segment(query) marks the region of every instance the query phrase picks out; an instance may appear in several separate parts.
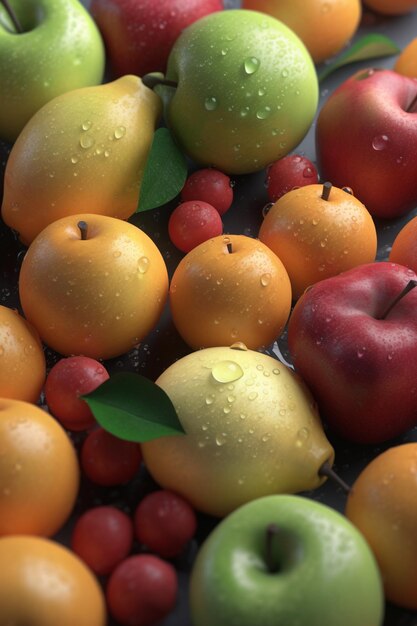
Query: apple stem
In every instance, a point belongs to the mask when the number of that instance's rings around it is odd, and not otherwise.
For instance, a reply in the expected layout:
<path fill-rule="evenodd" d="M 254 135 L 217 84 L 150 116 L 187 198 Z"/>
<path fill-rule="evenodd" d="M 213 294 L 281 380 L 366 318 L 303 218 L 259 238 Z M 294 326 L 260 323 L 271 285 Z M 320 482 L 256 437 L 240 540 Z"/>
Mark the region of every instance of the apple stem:
<path fill-rule="evenodd" d="M 323 185 L 323 189 L 322 193 L 321 198 L 327 201 L 329 198 L 330 192 L 332 187 L 332 183 L 328 182 L 325 182 Z"/>
<path fill-rule="evenodd" d="M 228 253 L 231 254 L 233 251 L 232 243 L 230 242 L 229 241 L 226 245 Z"/>
<path fill-rule="evenodd" d="M 417 281 L 412 279 L 411 279 L 403 289 L 394 299 L 389 305 L 381 316 L 377 318 L 381 320 L 385 319 L 397 303 L 409 292 L 417 286 Z"/>
<path fill-rule="evenodd" d="M 324 476 L 330 479 L 343 489 L 347 494 L 351 491 L 351 487 L 337 474 L 331 466 L 329 461 L 325 461 L 320 468 L 318 472 L 320 476 Z"/>
<path fill-rule="evenodd" d="M 280 530 L 277 524 L 272 523 L 267 526 L 266 533 L 266 561 L 268 570 L 270 573 L 274 573 L 278 571 L 278 567 L 276 561 L 273 557 L 273 542 L 278 534 L 279 534 Z"/>
<path fill-rule="evenodd" d="M 15 12 L 10 5 L 8 0 L 0 0 L 0 2 L 4 7 L 10 18 L 14 26 L 17 33 L 23 33 L 24 31 L 22 26 Z"/>
<path fill-rule="evenodd" d="M 151 89 L 158 85 L 169 86 L 167 87 L 177 88 L 178 84 L 177 82 L 173 81 L 150 74 L 146 74 L 146 75 L 142 77 L 142 83 L 146 86 Z"/>
<path fill-rule="evenodd" d="M 81 240 L 86 240 L 87 238 L 88 224 L 84 221 L 79 221 L 77 224 L 81 234 Z"/>

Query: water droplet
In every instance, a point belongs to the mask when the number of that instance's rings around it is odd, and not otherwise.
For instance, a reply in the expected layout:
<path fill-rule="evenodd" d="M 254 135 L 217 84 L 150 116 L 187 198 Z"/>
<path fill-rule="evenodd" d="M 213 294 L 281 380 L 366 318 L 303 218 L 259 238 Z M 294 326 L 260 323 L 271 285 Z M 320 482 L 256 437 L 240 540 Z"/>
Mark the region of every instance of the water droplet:
<path fill-rule="evenodd" d="M 270 282 L 271 278 L 271 274 L 270 273 L 266 273 L 262 275 L 260 279 L 260 282 L 263 287 L 266 287 Z"/>
<path fill-rule="evenodd" d="M 71 157 L 71 163 L 76 164 L 78 161 L 78 156 L 75 155 Z"/>
<path fill-rule="evenodd" d="M 357 352 L 357 356 L 358 358 L 362 358 L 363 357 L 366 350 L 366 349 L 364 346 L 362 349 L 358 349 Z"/>
<path fill-rule="evenodd" d="M 302 427 L 297 433 L 296 442 L 296 446 L 298 447 L 302 447 L 310 436 L 310 432 L 308 428 L 306 427 Z"/>
<path fill-rule="evenodd" d="M 250 393 L 249 392 L 248 398 L 250 401 L 254 400 L 258 397 L 258 393 L 254 391 Z"/>
<path fill-rule="evenodd" d="M 226 442 L 226 437 L 225 433 L 221 433 L 223 434 L 216 436 L 215 441 L 217 446 L 223 446 Z"/>
<path fill-rule="evenodd" d="M 226 56 L 228 52 L 228 49 L 227 48 L 223 48 L 222 50 L 221 48 L 221 54 L 222 56 Z"/>
<path fill-rule="evenodd" d="M 233 361 L 228 360 L 224 360 L 214 365 L 211 372 L 214 379 L 218 382 L 223 383 L 232 382 L 239 379 L 243 376 L 243 371 L 240 365 Z"/>
<path fill-rule="evenodd" d="M 205 99 L 204 105 L 206 110 L 211 111 L 215 110 L 217 108 L 218 104 L 216 97 L 212 96 L 210 96 Z"/>
<path fill-rule="evenodd" d="M 258 95 L 262 97 L 266 93 L 266 89 L 264 88 L 259 88 L 258 91 Z"/>
<path fill-rule="evenodd" d="M 303 173 L 303 177 L 306 178 L 310 178 L 314 176 L 314 173 L 312 168 L 308 166 L 304 168 Z"/>
<path fill-rule="evenodd" d="M 246 74 L 251 75 L 255 73 L 258 69 L 260 65 L 260 60 L 255 57 L 250 57 L 246 59 L 245 60 L 243 66 L 244 66 L 244 70 Z"/>
<path fill-rule="evenodd" d="M 113 252 L 113 257 L 115 258 L 119 258 L 121 256 L 121 252 L 118 250 L 117 250 Z"/>
<path fill-rule="evenodd" d="M 109 150 L 105 150 L 104 152 L 104 156 L 107 158 L 108 156 L 109 158 L 110 152 Z"/>
<path fill-rule="evenodd" d="M 88 136 L 82 136 L 80 139 L 80 145 L 83 149 L 87 149 L 93 146 L 94 144 L 94 140 L 91 136 L 87 135 Z"/>
<path fill-rule="evenodd" d="M 372 141 L 372 146 L 374 150 L 379 151 L 383 150 L 387 147 L 389 139 L 387 135 L 377 135 Z"/>
<path fill-rule="evenodd" d="M 265 107 L 261 109 L 256 112 L 256 117 L 259 119 L 265 119 L 269 116 L 271 112 L 271 108 L 269 106 L 265 106 Z"/>
<path fill-rule="evenodd" d="M 231 349 L 243 351 L 247 351 L 247 346 L 242 342 L 235 342 L 231 346 L 230 345 Z"/>
<path fill-rule="evenodd" d="M 116 139 L 120 139 L 124 136 L 126 132 L 126 128 L 124 126 L 120 126 L 116 128 L 114 132 L 114 136 Z"/>
<path fill-rule="evenodd" d="M 137 264 L 139 273 L 143 274 L 147 272 L 149 268 L 150 262 L 148 257 L 144 256 L 140 257 Z"/>
<path fill-rule="evenodd" d="M 241 117 L 245 117 L 249 114 L 250 110 L 251 109 L 247 106 L 245 107 L 243 107 L 240 111 L 240 115 Z"/>
<path fill-rule="evenodd" d="M 205 402 L 208 406 L 209 405 L 213 404 L 215 398 L 214 395 L 210 395 L 205 398 Z"/>
<path fill-rule="evenodd" d="M 84 131 L 86 131 L 90 129 L 92 125 L 92 122 L 88 120 L 82 123 L 81 128 Z"/>
<path fill-rule="evenodd" d="M 289 73 L 287 69 L 283 69 L 281 73 L 281 76 L 284 78 L 288 77 Z"/>

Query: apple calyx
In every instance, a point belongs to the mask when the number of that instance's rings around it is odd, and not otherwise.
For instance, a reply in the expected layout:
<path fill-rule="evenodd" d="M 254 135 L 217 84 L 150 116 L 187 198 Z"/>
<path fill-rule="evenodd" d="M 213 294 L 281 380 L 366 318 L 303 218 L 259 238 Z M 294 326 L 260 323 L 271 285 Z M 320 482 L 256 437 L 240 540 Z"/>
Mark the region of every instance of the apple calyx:
<path fill-rule="evenodd" d="M 403 289 L 393 300 L 388 306 L 385 310 L 383 314 L 376 319 L 383 320 L 385 319 L 397 303 L 408 293 L 417 286 L 417 281 L 412 279 L 406 284 L 406 285 Z"/>
<path fill-rule="evenodd" d="M 318 470 L 318 474 L 332 480 L 337 486 L 341 487 L 346 494 L 350 494 L 351 488 L 334 470 L 330 464 L 330 463 L 327 459 Z"/>
<path fill-rule="evenodd" d="M 332 183 L 328 182 L 325 182 L 323 185 L 323 189 L 322 193 L 321 198 L 327 201 L 329 198 L 330 192 L 332 187 Z"/>
<path fill-rule="evenodd" d="M 266 531 L 266 552 L 265 557 L 268 571 L 271 573 L 275 573 L 279 570 L 279 566 L 276 559 L 274 558 L 273 549 L 273 543 L 278 535 L 280 534 L 280 529 L 276 523 L 272 523 L 267 526 Z"/>
<path fill-rule="evenodd" d="M 144 85 L 152 90 L 156 86 L 166 86 L 174 88 L 177 88 L 178 84 L 177 82 L 167 79 L 159 75 L 151 73 L 143 76 L 141 80 Z"/>
<path fill-rule="evenodd" d="M 77 225 L 80 231 L 81 236 L 81 240 L 85 240 L 87 239 L 88 225 L 85 221 L 82 220 L 78 222 Z"/>
<path fill-rule="evenodd" d="M 15 12 L 10 5 L 8 0 L 0 0 L 0 2 L 4 7 L 9 17 L 12 22 L 17 34 L 23 33 L 25 31 L 24 30 Z"/>
<path fill-rule="evenodd" d="M 417 94 L 412 100 L 408 106 L 406 110 L 407 113 L 416 113 L 417 111 Z"/>

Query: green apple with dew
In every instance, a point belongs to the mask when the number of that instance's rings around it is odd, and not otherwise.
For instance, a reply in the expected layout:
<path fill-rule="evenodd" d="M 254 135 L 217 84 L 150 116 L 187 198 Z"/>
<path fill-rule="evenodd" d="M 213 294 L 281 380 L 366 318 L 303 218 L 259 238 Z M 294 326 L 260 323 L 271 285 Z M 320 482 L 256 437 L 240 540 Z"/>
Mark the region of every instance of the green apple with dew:
<path fill-rule="evenodd" d="M 156 88 L 166 103 L 166 121 L 184 151 L 198 163 L 215 167 L 230 174 L 244 174 L 259 170 L 293 150 L 301 141 L 311 126 L 318 105 L 318 82 L 314 64 L 305 46 L 295 33 L 280 21 L 255 11 L 237 9 L 217 12 L 204 17 L 186 28 L 179 37 L 170 53 L 165 79 L 175 86 L 159 84 Z M 159 77 L 149 75 L 156 83 Z"/>
<path fill-rule="evenodd" d="M 190 581 L 190 602 L 193 626 L 335 626 L 382 626 L 384 611 L 384 598 L 381 577 L 376 561 L 363 535 L 340 513 L 326 505 L 298 495 L 271 495 L 250 502 L 232 513 L 213 530 L 201 547 L 194 564 Z"/>
<path fill-rule="evenodd" d="M 314 400 L 296 374 L 290 369 L 269 355 L 247 349 L 242 343 L 228 347 L 212 347 L 196 351 L 176 361 L 161 374 L 156 382 L 170 397 L 186 434 L 162 437 L 142 444 L 143 457 L 148 470 L 159 484 L 182 495 L 198 510 L 219 517 L 226 515 L 244 503 L 264 495 L 296 492 L 316 488 L 325 481 L 321 466 L 333 464 L 334 452 L 324 434 Z"/>
<path fill-rule="evenodd" d="M 104 45 L 98 28 L 88 12 L 79 0 L 9 0 L 10 6 L 23 31 L 18 32 L 6 9 L 0 4 L 0 91 L 2 103 L 0 110 L 0 138 L 13 143 L 23 127 L 35 112 L 54 97 L 76 88 L 99 84 L 103 79 L 105 63 Z"/>

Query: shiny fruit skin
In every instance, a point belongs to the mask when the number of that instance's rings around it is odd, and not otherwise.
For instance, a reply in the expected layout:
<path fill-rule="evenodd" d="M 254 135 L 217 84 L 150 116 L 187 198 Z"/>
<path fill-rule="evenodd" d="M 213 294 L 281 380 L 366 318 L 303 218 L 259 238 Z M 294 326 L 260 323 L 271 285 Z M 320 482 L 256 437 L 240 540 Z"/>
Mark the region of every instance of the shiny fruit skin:
<path fill-rule="evenodd" d="M 377 249 L 377 232 L 372 218 L 364 205 L 350 194 L 336 187 L 331 188 L 328 201 L 322 199 L 323 185 L 315 184 L 293 190 L 281 197 L 267 213 L 260 228 L 259 239 L 279 256 L 287 271 L 291 281 L 293 300 L 298 299 L 307 287 L 319 281 L 361 264 L 374 261 Z"/>
<path fill-rule="evenodd" d="M 193 200 L 180 203 L 172 212 L 168 224 L 168 231 L 171 242 L 180 250 L 185 253 L 190 251 L 197 246 L 211 238 L 221 235 L 223 231 L 223 224 L 219 213 L 215 207 L 206 202 Z"/>
<path fill-rule="evenodd" d="M 417 37 L 409 42 L 402 51 L 397 58 L 393 67 L 393 70 L 400 74 L 414 78 L 417 76 Z"/>
<path fill-rule="evenodd" d="M 161 113 L 161 102 L 157 95 L 143 85 L 139 77 L 129 75 L 112 82 L 69 92 L 55 98 L 33 116 L 15 142 L 6 165 L 2 214 L 4 222 L 19 233 L 21 241 L 27 246 L 49 224 L 60 218 L 82 212 L 92 213 L 127 219 L 136 211 L 143 172 L 157 122 Z"/>
<path fill-rule="evenodd" d="M 281 196 L 295 188 L 318 183 L 318 174 L 315 165 L 305 156 L 296 154 L 292 154 L 272 163 L 267 169 L 266 186 L 269 199 L 274 202 L 280 198 Z"/>
<path fill-rule="evenodd" d="M 299 378 L 292 371 L 270 356 L 246 349 L 239 343 L 234 348 L 214 347 L 194 352 L 176 362 L 163 372 L 156 382 L 168 395 L 173 403 L 186 435 L 163 437 L 142 444 L 144 463 L 158 484 L 181 495 L 196 509 L 221 518 L 242 504 L 261 496 L 273 493 L 290 493 L 318 487 L 325 481 L 317 472 L 326 459 L 332 464 L 334 453 L 322 430 L 320 419 L 310 394 Z"/>
<path fill-rule="evenodd" d="M 0 449 L 3 453 L 0 457 L 0 535 L 25 534 L 52 536 L 64 525 L 74 506 L 79 487 L 79 471 L 76 453 L 68 436 L 56 420 L 43 410 L 34 405 L 16 400 L 0 399 Z"/>
<path fill-rule="evenodd" d="M 213 168 L 204 168 L 195 171 L 188 177 L 181 192 L 181 199 L 183 202 L 191 200 L 204 201 L 214 206 L 221 216 L 229 209 L 232 204 L 234 195 L 232 182 L 229 176 Z"/>
<path fill-rule="evenodd" d="M 403 226 L 394 239 L 391 250 L 389 254 L 389 261 L 403 265 L 411 269 L 417 274 L 417 217 L 414 217 Z"/>
<path fill-rule="evenodd" d="M 369 8 L 379 13 L 386 15 L 400 15 L 413 11 L 417 6 L 417 0 L 364 0 L 364 5 Z"/>
<path fill-rule="evenodd" d="M 75 356 L 59 360 L 50 370 L 46 380 L 44 390 L 46 403 L 50 412 L 59 420 L 66 429 L 74 431 L 85 430 L 95 425 L 96 421 L 88 405 L 80 396 L 90 393 L 110 377 L 106 369 L 98 360 L 82 356 Z"/>
<path fill-rule="evenodd" d="M 46 375 L 46 363 L 42 345 L 37 331 L 16 311 L 0 304 L 0 397 L 8 398 L 36 403 L 39 399 Z"/>
<path fill-rule="evenodd" d="M 106 216 L 90 214 L 82 214 L 55 221 L 42 231 L 30 246 L 22 263 L 19 280 L 19 292 L 23 310 L 46 344 L 63 355 L 82 355 L 97 359 L 107 359 L 126 353 L 139 343 L 157 323 L 164 307 L 168 291 L 168 276 L 165 262 L 156 245 L 142 230 L 127 222 Z M 81 220 L 87 223 L 87 239 L 82 239 L 78 224 Z"/>
<path fill-rule="evenodd" d="M 175 326 L 186 343 L 195 349 L 212 346 L 228 346 L 237 341 L 241 341 L 249 348 L 254 349 L 269 345 L 281 335 L 290 312 L 291 300 L 291 289 L 288 275 L 280 259 L 262 242 L 244 235 L 221 235 L 201 244 L 188 253 L 177 266 L 172 277 L 169 295 L 171 312 Z"/>
<path fill-rule="evenodd" d="M 387 600 L 413 611 L 417 611 L 417 535 L 416 531 L 417 509 L 417 443 L 413 442 L 391 447 L 373 459 L 362 471 L 354 483 L 348 498 L 345 512 L 347 517 L 359 530 L 368 542 L 376 557 L 382 574 Z"/>
<path fill-rule="evenodd" d="M 106 613 L 104 595 L 95 577 L 79 558 L 68 549 L 52 540 L 23 535 L 0 538 L 0 623 L 4 625 L 9 624 L 39 626 L 106 626 Z"/>
<path fill-rule="evenodd" d="M 359 25 L 361 14 L 361 0 L 327 0 L 323 2 L 319 0 L 243 0 L 242 7 L 262 12 L 274 17 L 284 23 L 298 35 L 306 46 L 315 63 L 320 63 L 333 56 L 342 50 L 356 32 Z"/>

